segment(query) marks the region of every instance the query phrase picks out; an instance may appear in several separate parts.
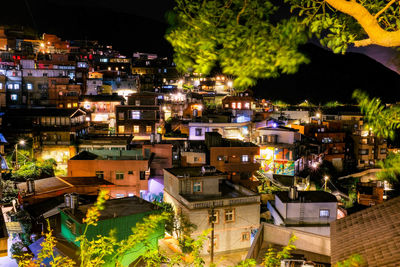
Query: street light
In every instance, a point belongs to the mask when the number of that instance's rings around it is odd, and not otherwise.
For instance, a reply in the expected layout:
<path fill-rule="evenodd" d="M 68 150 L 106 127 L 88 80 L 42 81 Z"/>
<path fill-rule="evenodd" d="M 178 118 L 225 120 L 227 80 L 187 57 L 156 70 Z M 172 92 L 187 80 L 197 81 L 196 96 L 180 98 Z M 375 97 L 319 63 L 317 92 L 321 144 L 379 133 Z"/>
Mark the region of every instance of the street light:
<path fill-rule="evenodd" d="M 15 168 L 18 169 L 18 144 L 22 146 L 26 145 L 25 144 L 25 140 L 21 139 L 20 141 L 19 139 L 19 142 L 15 144 L 15 153 L 16 155 L 15 160 L 16 158 L 15 163 Z"/>

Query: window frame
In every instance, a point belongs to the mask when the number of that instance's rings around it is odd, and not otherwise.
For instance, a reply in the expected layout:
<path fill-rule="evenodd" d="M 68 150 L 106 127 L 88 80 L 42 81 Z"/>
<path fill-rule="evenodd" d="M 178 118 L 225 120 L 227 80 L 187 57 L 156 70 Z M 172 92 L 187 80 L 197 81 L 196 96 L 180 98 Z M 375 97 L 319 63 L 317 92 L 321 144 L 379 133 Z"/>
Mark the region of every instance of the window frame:
<path fill-rule="evenodd" d="M 115 174 L 115 180 L 124 180 L 124 172 L 122 171 L 116 171 Z M 122 179 L 121 177 L 122 174 Z"/>
<path fill-rule="evenodd" d="M 330 210 L 328 209 L 319 209 L 319 218 L 329 218 L 330 216 Z M 327 217 L 326 215 L 322 215 L 321 217 L 321 212 L 327 212 Z"/>
<path fill-rule="evenodd" d="M 249 232 L 242 232 L 241 235 L 241 240 L 242 242 L 249 241 L 250 241 L 250 239 L 251 233 Z M 247 236 L 244 238 L 242 237 Z"/>
<path fill-rule="evenodd" d="M 95 171 L 95 176 L 99 179 L 104 179 L 104 171 Z"/>
<path fill-rule="evenodd" d="M 224 222 L 226 223 L 230 223 L 235 222 L 235 209 L 233 208 L 229 208 L 231 209 L 225 209 L 224 212 Z M 232 215 L 231 214 L 232 218 L 229 220 L 227 220 L 227 215 L 231 213 Z"/>
<path fill-rule="evenodd" d="M 214 224 L 219 224 L 219 210 L 214 210 L 215 218 Z M 208 217 L 208 224 L 211 224 L 211 214 L 209 214 Z"/>
<path fill-rule="evenodd" d="M 192 185 L 192 189 L 193 193 L 201 193 L 203 190 L 202 191 L 203 187 L 203 181 L 193 181 Z M 197 189 L 195 192 L 195 188 L 196 188 L 199 187 L 199 188 L 198 192 Z"/>
<path fill-rule="evenodd" d="M 242 163 L 246 163 L 250 162 L 250 158 L 249 155 L 245 154 L 247 155 L 242 155 L 241 157 L 241 161 Z M 246 157 L 246 160 L 244 160 L 244 157 Z"/>

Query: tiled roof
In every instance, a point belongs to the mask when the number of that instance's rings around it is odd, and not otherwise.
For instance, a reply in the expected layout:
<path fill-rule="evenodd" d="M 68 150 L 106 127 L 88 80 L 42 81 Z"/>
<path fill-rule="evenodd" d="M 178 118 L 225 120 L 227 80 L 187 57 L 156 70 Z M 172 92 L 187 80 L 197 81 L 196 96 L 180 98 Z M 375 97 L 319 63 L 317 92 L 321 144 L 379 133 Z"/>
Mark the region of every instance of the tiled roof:
<path fill-rule="evenodd" d="M 398 197 L 383 203 L 353 214 L 349 216 L 331 223 L 331 260 L 333 264 L 348 258 L 351 254 L 360 254 L 366 262 L 365 266 L 374 267 L 383 266 L 387 267 L 392 266 L 400 266 L 400 197 Z"/>

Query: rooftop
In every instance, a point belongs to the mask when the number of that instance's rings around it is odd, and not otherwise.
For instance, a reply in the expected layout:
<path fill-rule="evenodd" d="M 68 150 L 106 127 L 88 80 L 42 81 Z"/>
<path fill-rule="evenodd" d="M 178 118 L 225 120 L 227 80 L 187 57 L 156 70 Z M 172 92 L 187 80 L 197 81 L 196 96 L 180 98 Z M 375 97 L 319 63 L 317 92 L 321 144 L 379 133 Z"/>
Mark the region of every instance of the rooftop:
<path fill-rule="evenodd" d="M 354 254 L 360 254 L 366 262 L 364 266 L 397 266 L 400 261 L 400 206 L 400 196 L 388 201 L 355 213 L 331 223 L 331 250 L 332 264 L 343 260 Z"/>
<path fill-rule="evenodd" d="M 55 117 L 75 117 L 81 115 L 85 115 L 86 113 L 80 109 L 67 109 L 55 108 L 51 108 L 45 107 L 47 108 L 28 108 L 8 109 L 6 112 L 6 116 L 13 117 L 25 116 L 32 117 L 40 117 L 44 116 Z"/>
<path fill-rule="evenodd" d="M 185 176 L 183 175 L 188 175 L 191 177 L 202 177 L 207 176 L 211 177 L 216 176 L 225 176 L 226 174 L 218 170 L 213 171 L 215 172 L 210 172 L 202 173 L 202 167 L 176 167 L 174 168 L 170 168 L 164 169 L 167 171 L 172 174 L 178 178 L 182 178 Z"/>
<path fill-rule="evenodd" d="M 148 212 L 159 209 L 159 207 L 138 197 L 134 196 L 135 197 L 130 197 L 122 198 L 107 200 L 104 205 L 104 210 L 102 210 L 100 215 L 99 220 L 105 220 L 118 217 L 123 217 L 141 213 Z M 82 222 L 82 220 L 86 215 L 88 209 L 92 207 L 92 204 L 79 206 L 74 212 L 68 208 L 63 208 L 62 211 L 70 216 L 79 222 Z"/>
<path fill-rule="evenodd" d="M 78 154 L 71 158 L 70 160 L 148 160 L 142 156 L 142 151 L 137 149 L 135 150 L 92 150 L 91 152 L 87 151 L 82 151 Z"/>
<path fill-rule="evenodd" d="M 298 191 L 298 197 L 294 200 L 289 199 L 289 192 L 287 191 L 281 191 L 276 194 L 283 203 L 293 203 L 306 202 L 304 203 L 311 202 L 317 203 L 328 202 L 337 202 L 337 200 L 335 196 L 327 192 L 323 191 Z"/>

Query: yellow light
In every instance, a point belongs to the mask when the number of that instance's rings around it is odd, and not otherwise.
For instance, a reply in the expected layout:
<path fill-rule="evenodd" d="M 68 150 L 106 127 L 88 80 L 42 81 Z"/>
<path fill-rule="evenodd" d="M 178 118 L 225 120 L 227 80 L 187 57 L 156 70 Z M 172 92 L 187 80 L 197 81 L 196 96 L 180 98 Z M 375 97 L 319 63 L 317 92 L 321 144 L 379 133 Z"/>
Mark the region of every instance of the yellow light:
<path fill-rule="evenodd" d="M 44 48 L 45 46 L 45 44 L 44 43 L 40 43 L 40 47 Z"/>
<path fill-rule="evenodd" d="M 321 114 L 320 113 L 316 113 L 316 117 L 319 118 L 321 117 Z"/>
<path fill-rule="evenodd" d="M 21 140 L 20 139 L 19 144 L 23 146 L 24 144 L 25 146 L 25 140 Z"/>

